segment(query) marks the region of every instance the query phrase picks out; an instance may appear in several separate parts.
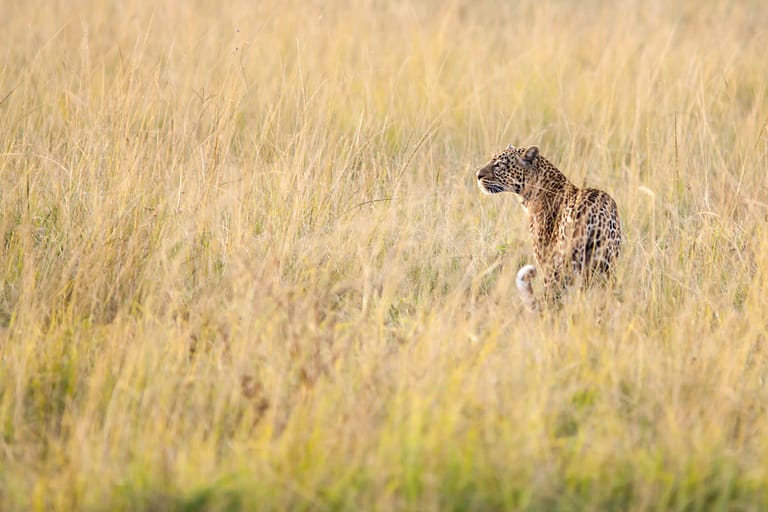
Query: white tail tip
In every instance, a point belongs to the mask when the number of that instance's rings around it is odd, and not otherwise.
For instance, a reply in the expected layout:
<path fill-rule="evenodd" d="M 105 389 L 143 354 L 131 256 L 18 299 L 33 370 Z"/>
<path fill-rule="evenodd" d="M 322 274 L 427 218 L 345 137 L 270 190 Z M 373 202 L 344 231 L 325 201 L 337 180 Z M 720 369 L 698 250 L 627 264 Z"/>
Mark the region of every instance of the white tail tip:
<path fill-rule="evenodd" d="M 535 277 L 537 272 L 535 267 L 532 265 L 526 265 L 518 271 L 516 278 L 516 285 L 519 297 L 529 311 L 536 311 L 536 301 L 533 292 L 531 281 Z"/>

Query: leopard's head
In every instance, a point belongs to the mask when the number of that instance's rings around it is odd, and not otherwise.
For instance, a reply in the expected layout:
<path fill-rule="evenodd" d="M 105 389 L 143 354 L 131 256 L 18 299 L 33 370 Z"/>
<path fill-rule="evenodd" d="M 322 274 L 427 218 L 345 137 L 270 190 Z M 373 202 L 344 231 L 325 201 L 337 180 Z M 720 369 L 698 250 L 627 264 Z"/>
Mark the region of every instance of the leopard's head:
<path fill-rule="evenodd" d="M 516 148 L 510 145 L 507 149 L 497 154 L 483 167 L 476 174 L 478 185 L 483 193 L 492 194 L 507 191 L 521 194 L 526 184 L 536 172 L 539 150 L 537 146 L 531 146 L 527 148 Z"/>

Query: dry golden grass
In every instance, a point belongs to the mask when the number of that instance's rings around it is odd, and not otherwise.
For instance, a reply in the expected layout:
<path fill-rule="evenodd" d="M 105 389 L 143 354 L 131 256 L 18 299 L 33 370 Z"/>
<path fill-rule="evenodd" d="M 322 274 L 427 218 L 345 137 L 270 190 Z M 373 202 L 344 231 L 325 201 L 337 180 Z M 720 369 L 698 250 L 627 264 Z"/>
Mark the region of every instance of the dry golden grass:
<path fill-rule="evenodd" d="M 10 0 L 0 30 L 0 510 L 236 510 L 763 509 L 768 506 L 768 356 L 765 345 L 768 332 L 768 89 L 768 10 L 762 1 L 534 2 L 449 1 L 257 2 L 32 2 Z M 525 316 L 514 289 L 515 270 L 533 258 L 524 217 L 512 195 L 481 196 L 472 171 L 507 143 L 535 144 L 574 181 L 606 189 L 618 200 L 627 239 L 616 293 L 572 294 L 562 310 L 537 317 Z"/>

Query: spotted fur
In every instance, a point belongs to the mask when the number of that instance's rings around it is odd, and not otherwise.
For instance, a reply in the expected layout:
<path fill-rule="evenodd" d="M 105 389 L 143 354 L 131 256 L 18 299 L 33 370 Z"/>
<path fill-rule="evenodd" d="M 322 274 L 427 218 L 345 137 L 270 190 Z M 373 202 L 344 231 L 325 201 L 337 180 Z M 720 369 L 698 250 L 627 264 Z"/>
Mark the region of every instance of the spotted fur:
<path fill-rule="evenodd" d="M 518 195 L 529 217 L 529 228 L 533 242 L 535 259 L 544 279 L 544 298 L 546 302 L 557 302 L 566 287 L 578 282 L 585 287 L 598 280 L 604 282 L 613 277 L 616 261 L 621 251 L 622 233 L 616 203 L 610 195 L 598 189 L 576 187 L 556 167 L 540 154 L 538 147 L 516 148 L 511 146 L 494 156 L 476 175 L 480 189 L 487 194 L 509 191 Z M 516 281 L 518 292 L 525 306 L 532 311 L 539 308 L 530 283 L 538 271 L 534 266 L 527 265 L 519 270 Z"/>

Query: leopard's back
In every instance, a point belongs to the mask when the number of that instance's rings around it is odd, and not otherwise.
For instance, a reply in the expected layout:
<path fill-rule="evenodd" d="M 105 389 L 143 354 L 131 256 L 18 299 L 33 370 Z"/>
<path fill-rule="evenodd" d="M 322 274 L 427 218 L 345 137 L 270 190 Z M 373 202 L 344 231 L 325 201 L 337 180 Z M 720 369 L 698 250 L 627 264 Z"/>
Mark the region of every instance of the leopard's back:
<path fill-rule="evenodd" d="M 560 250 L 564 263 L 570 266 L 570 274 L 581 278 L 585 285 L 597 277 L 610 278 L 615 274 L 616 261 L 620 254 L 623 238 L 617 205 L 614 199 L 604 191 L 592 188 L 586 188 L 577 190 L 572 201 L 564 207 L 570 211 L 565 212 L 559 235 Z"/>

